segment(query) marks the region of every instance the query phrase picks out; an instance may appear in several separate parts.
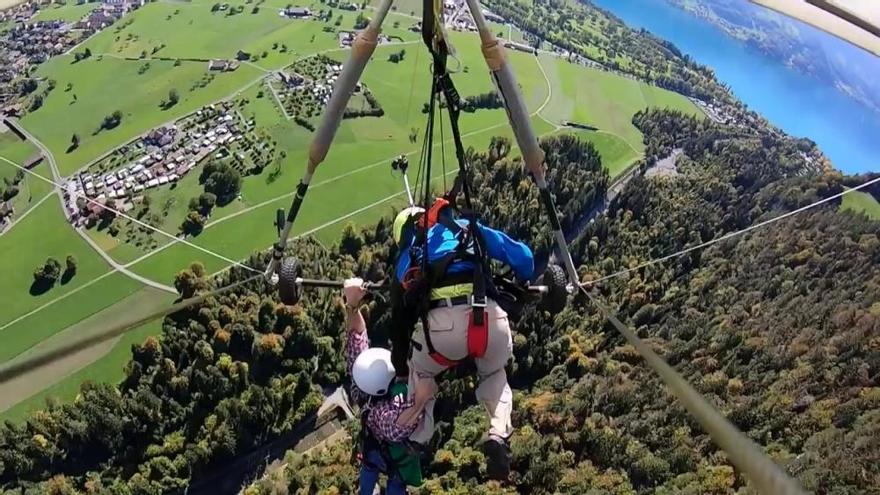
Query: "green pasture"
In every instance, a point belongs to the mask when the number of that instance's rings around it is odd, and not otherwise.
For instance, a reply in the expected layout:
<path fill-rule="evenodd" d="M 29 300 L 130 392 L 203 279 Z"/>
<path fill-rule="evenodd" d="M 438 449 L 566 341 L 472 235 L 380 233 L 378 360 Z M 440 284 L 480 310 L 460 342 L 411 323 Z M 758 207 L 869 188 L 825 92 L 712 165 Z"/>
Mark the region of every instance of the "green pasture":
<path fill-rule="evenodd" d="M 22 165 L 37 153 L 37 149 L 30 142 L 21 140 L 11 131 L 0 133 L 0 180 L 13 180 L 20 170 L 4 160 L 8 160 L 18 165 Z M 18 185 L 19 192 L 12 200 L 15 218 L 20 217 L 50 192 L 53 186 L 49 183 L 24 172 L 24 177 Z M 51 174 L 48 165 L 45 161 L 35 167 L 32 172 L 51 180 Z M 5 183 L 0 187 L 5 188 Z"/>
<path fill-rule="evenodd" d="M 145 52 L 148 56 L 190 59 L 233 59 L 240 50 L 258 57 L 257 64 L 262 68 L 276 69 L 288 64 L 304 54 L 337 49 L 339 45 L 336 30 L 352 30 L 358 13 L 334 9 L 331 20 L 325 22 L 314 19 L 289 19 L 279 15 L 279 10 L 289 5 L 309 6 L 313 11 L 326 10 L 323 5 L 301 1 L 269 0 L 258 5 L 241 1 L 228 2 L 230 10 L 211 12 L 214 1 L 197 0 L 185 3 L 150 3 L 119 23 L 97 35 L 86 44 L 93 52 L 128 57 L 138 57 Z M 400 29 L 394 29 L 391 16 L 384 33 L 394 36 L 404 36 L 413 39 L 418 35 L 404 30 L 409 26 L 400 19 Z M 244 11 L 230 16 L 231 7 L 242 6 Z M 339 15 L 343 19 L 339 26 L 334 25 Z M 325 27 L 333 28 L 330 32 L 324 31 Z M 282 45 L 288 48 L 282 52 Z M 368 17 L 372 11 L 366 11 Z"/>
<path fill-rule="evenodd" d="M 638 154 L 643 150 L 642 135 L 632 123 L 632 116 L 639 110 L 650 107 L 668 107 L 697 115 L 701 111 L 688 100 L 679 94 L 611 73 L 570 63 L 550 55 L 541 54 L 539 59 L 553 87 L 551 102 L 541 114 L 551 121 L 561 125 L 565 120 L 596 127 L 601 131 L 617 136 L 624 141 Z"/>
<path fill-rule="evenodd" d="M 26 173 L 21 182 L 18 184 L 19 192 L 11 201 L 14 208 L 14 218 L 19 218 L 51 192 L 53 188 L 52 184 Z M 1 160 L 0 161 L 0 176 L 12 178 L 20 170 Z M 32 169 L 32 172 L 51 180 L 51 172 L 48 165 L 45 161 Z"/>
<path fill-rule="evenodd" d="M 855 212 L 863 212 L 871 218 L 880 220 L 880 202 L 868 193 L 860 191 L 853 191 L 843 196 L 840 210 L 849 210 Z"/>
<path fill-rule="evenodd" d="M 141 284 L 120 273 L 116 273 L 101 279 L 85 288 L 57 301 L 50 306 L 0 330 L 0 339 L 4 344 L 0 350 L 0 363 L 13 358 L 84 319 L 112 305 L 118 301 L 142 288 Z"/>
<path fill-rule="evenodd" d="M 106 56 L 97 56 L 75 63 L 72 56 L 60 56 L 38 67 L 37 75 L 56 80 L 56 87 L 49 95 L 40 109 L 25 116 L 21 121 L 22 125 L 44 143 L 55 154 L 61 174 L 67 175 L 108 151 L 154 128 L 231 94 L 259 77 L 262 72 L 250 66 L 244 65 L 234 72 L 208 75 L 206 63 L 187 62 L 175 67 L 171 61 L 129 61 Z M 110 130 L 99 130 L 103 119 L 117 110 L 124 114 L 120 125 Z M 180 102 L 166 110 L 159 106 L 173 88 L 179 92 Z M 79 148 L 68 152 L 74 132 L 81 138 Z M 207 81 L 204 87 L 193 87 L 201 81 Z"/>
<path fill-rule="evenodd" d="M 125 376 L 124 367 L 131 359 L 131 345 L 142 343 L 147 336 L 161 334 L 161 321 L 154 321 L 129 332 L 118 338 L 107 353 L 71 374 L 29 396 L 25 397 L 10 408 L 0 412 L 0 420 L 22 421 L 33 411 L 43 408 L 48 401 L 57 401 L 68 402 L 74 400 L 79 392 L 81 384 L 88 381 L 116 383 L 121 381 Z"/>
<path fill-rule="evenodd" d="M 76 5 L 72 2 L 66 5 L 54 4 L 42 7 L 33 19 L 36 21 L 43 21 L 60 20 L 72 23 L 80 20 L 91 11 L 101 5 L 99 2 L 91 3 L 85 3 L 80 5 Z"/>
<path fill-rule="evenodd" d="M 22 166 L 26 161 L 37 153 L 37 148 L 29 142 L 24 140 L 19 139 L 17 135 L 3 127 L 4 132 L 0 133 L 0 156 Z M 14 176 L 17 169 L 11 166 L 0 167 L 0 177 L 4 178 Z"/>
<path fill-rule="evenodd" d="M 59 202 L 50 198 L 32 211 L 28 216 L 0 238 L 0 274 L 0 292 L 3 296 L 3 303 L 0 307 L 0 326 L 33 309 L 76 288 L 107 271 L 109 266 L 73 230 L 65 220 Z M 49 256 L 56 258 L 64 268 L 67 254 L 72 254 L 77 258 L 78 268 L 75 276 L 65 284 L 57 282 L 54 287 L 42 294 L 32 296 L 30 289 L 33 282 L 33 272 L 38 265 L 42 265 Z"/>

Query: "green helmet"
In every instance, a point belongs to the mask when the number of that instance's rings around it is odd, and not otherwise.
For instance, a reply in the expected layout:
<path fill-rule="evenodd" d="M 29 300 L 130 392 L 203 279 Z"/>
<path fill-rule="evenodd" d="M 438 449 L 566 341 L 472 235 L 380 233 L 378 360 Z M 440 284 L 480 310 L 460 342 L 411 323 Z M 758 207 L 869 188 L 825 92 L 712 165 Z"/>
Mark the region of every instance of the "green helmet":
<path fill-rule="evenodd" d="M 400 243 L 404 229 L 410 219 L 416 217 L 425 211 L 422 207 L 412 206 L 401 211 L 395 218 L 392 228 L 392 233 L 395 243 Z"/>

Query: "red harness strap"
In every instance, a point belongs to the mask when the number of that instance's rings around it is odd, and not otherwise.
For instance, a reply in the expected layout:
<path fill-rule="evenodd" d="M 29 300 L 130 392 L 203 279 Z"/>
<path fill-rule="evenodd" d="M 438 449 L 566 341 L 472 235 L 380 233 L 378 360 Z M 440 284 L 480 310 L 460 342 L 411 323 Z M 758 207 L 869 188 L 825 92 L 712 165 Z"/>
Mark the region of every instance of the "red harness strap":
<path fill-rule="evenodd" d="M 480 325 L 476 323 L 473 310 L 469 315 L 469 322 L 467 334 L 468 356 L 475 358 L 483 358 L 486 352 L 488 344 L 488 318 L 484 316 Z"/>
<path fill-rule="evenodd" d="M 467 332 L 467 341 L 468 357 L 475 358 L 480 358 L 484 357 L 488 346 L 488 318 L 484 316 L 482 324 L 476 324 L 473 311 L 469 312 L 469 322 Z M 430 357 L 439 364 L 447 368 L 457 366 L 462 361 L 449 359 L 434 348 L 430 338 L 430 329 L 424 334 Z"/>

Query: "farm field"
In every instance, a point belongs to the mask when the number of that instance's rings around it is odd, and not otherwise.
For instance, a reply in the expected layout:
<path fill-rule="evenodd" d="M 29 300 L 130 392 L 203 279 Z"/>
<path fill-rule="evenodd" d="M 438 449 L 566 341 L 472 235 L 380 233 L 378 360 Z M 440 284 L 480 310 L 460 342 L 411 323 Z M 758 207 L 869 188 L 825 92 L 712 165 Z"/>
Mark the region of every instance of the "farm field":
<path fill-rule="evenodd" d="M 40 67 L 37 72 L 39 76 L 55 79 L 56 86 L 40 109 L 22 118 L 20 123 L 45 144 L 55 155 L 61 174 L 68 175 L 110 150 L 157 126 L 175 119 L 230 94 L 260 77 L 261 71 L 245 64 L 234 72 L 208 75 L 205 62 L 185 62 L 178 66 L 170 61 L 123 60 L 108 56 L 97 56 L 75 63 L 72 55 L 56 57 Z M 121 123 L 113 129 L 100 129 L 103 119 L 118 110 L 122 113 Z M 179 91 L 180 102 L 165 111 L 160 106 L 172 89 Z M 69 151 L 73 134 L 77 134 L 81 140 L 78 148 Z"/>
<path fill-rule="evenodd" d="M 667 107 L 697 115 L 702 112 L 688 100 L 676 93 L 649 85 L 645 83 L 600 70 L 576 65 L 547 54 L 540 54 L 539 59 L 553 87 L 551 101 L 541 115 L 560 125 L 567 121 L 594 126 L 602 132 L 611 134 L 621 139 L 637 152 L 643 151 L 642 135 L 632 123 L 631 118 L 637 111 L 650 107 Z"/>
<path fill-rule="evenodd" d="M 220 99 L 229 98 L 244 119 L 255 121 L 256 131 L 272 140 L 285 157 L 256 175 L 244 177 L 240 196 L 228 205 L 215 207 L 203 232 L 189 241 L 233 259 L 243 259 L 254 251 L 266 249 L 275 239 L 274 210 L 289 207 L 292 192 L 304 169 L 311 132 L 284 117 L 262 77 L 317 52 L 342 62 L 349 52 L 339 48 L 336 33 L 323 31 L 341 16 L 339 29 L 350 29 L 358 13 L 334 10 L 330 23 L 284 19 L 277 14 L 288 2 L 271 0 L 258 6 L 235 1 L 228 5 L 245 7 L 241 14 L 211 13 L 212 2 L 197 0 L 190 3 L 155 2 L 145 6 L 87 41 L 77 52 L 90 48 L 93 57 L 74 64 L 72 55 L 58 57 L 41 66 L 37 74 L 57 81 L 41 109 L 22 118 L 22 125 L 50 147 L 65 175 L 149 130 Z M 417 33 L 407 31 L 414 21 L 401 5 L 385 22 L 385 33 L 395 37 L 392 45 L 379 46 L 362 79 L 381 105 L 385 115 L 344 120 L 334 144 L 315 177 L 294 233 L 313 236 L 332 243 L 348 223 L 368 224 L 400 207 L 405 202 L 400 177 L 391 174 L 390 161 L 399 154 L 407 154 L 415 168 L 426 116 L 422 110 L 430 89 L 428 57 Z M 151 308 L 170 299 L 119 273 L 115 273 L 66 225 L 57 200 L 51 197 L 0 239 L 0 256 L 23 244 L 45 246 L 12 260 L 4 255 L 10 276 L 0 282 L 0 290 L 16 295 L 0 311 L 0 333 L 13 336 L 0 354 L 0 362 L 61 342 L 75 331 L 86 332 L 107 325 L 134 307 Z M 650 105 L 670 106 L 690 112 L 699 112 L 684 97 L 616 75 L 569 64 L 545 53 L 538 57 L 510 50 L 509 54 L 538 135 L 573 131 L 594 144 L 613 176 L 642 155 L 641 134 L 630 124 L 633 113 Z M 11 395 L 15 400 L 0 405 L 2 418 L 19 418 L 49 397 L 73 398 L 82 379 L 118 381 L 132 344 L 161 330 L 157 322 L 76 356 L 37 377 Z M 158 250 L 144 249 L 93 229 L 88 234 L 117 261 L 129 264 L 131 271 L 168 285 L 176 272 L 198 259 L 211 272 L 222 270 L 228 263 L 187 246 L 161 238 Z M 450 32 L 459 63 L 453 78 L 462 97 L 476 96 L 494 90 L 475 34 Z M 177 235 L 191 198 L 202 192 L 198 168 L 176 183 L 149 191 L 152 203 L 165 207 L 159 229 Z M 495 135 L 513 138 L 503 109 L 485 110 L 462 114 L 460 123 L 465 146 L 483 151 Z M 73 251 L 81 264 L 73 280 L 38 297 L 27 294 L 34 268 L 50 255 L 62 260 Z M 434 177 L 439 187 L 444 173 L 451 182 L 456 165 L 447 121 L 443 134 L 436 134 Z M 209 76 L 206 62 L 194 59 L 233 58 L 240 49 L 255 56 L 233 72 Z M 22 162 L 34 154 L 35 148 L 0 134 L 0 156 Z M 95 133 L 103 118 L 117 109 L 124 115 L 119 127 Z M 181 100 L 167 111 L 158 105 L 173 88 L 180 92 Z M 20 317 L 98 277 L 103 278 L 31 315 Z M 594 132 L 563 128 L 564 120 L 598 127 Z M 74 132 L 82 139 L 78 148 L 67 152 Z M 399 63 L 390 62 L 391 54 L 406 53 Z M 446 156 L 446 171 L 440 166 L 441 148 Z M 73 16 L 62 7 L 49 12 Z M 36 172 L 48 174 L 47 164 L 39 165 Z"/>
<path fill-rule="evenodd" d="M 870 217 L 876 219 L 880 219 L 880 202 L 868 193 L 860 191 L 854 191 L 845 195 L 842 199 L 841 210 L 848 210 L 856 212 L 863 212 Z"/>
<path fill-rule="evenodd" d="M 0 352 L 0 362 L 8 361 L 31 349 L 46 344 L 48 339 L 70 327 L 87 317 L 101 311 L 142 288 L 141 284 L 120 273 L 114 273 L 102 278 L 85 289 L 75 292 L 53 304 L 50 310 L 36 312 L 20 320 L 0 326 L 0 336 L 4 344 Z"/>
<path fill-rule="evenodd" d="M 57 4 L 45 6 L 40 10 L 34 18 L 35 21 L 46 21 L 59 20 L 72 23 L 77 21 L 101 4 L 97 3 L 84 3 L 81 5 L 57 5 Z"/>
<path fill-rule="evenodd" d="M 0 133 L 0 180 L 4 181 L 0 187 L 6 189 L 6 180 L 14 182 L 20 170 L 4 160 L 8 160 L 18 165 L 22 165 L 37 153 L 37 149 L 29 142 L 19 140 L 17 136 L 9 131 Z M 11 200 L 15 212 L 13 219 L 17 219 L 21 217 L 47 195 L 52 189 L 53 185 L 24 173 L 23 179 L 16 185 L 19 191 Z M 51 174 L 48 165 L 45 161 L 33 168 L 33 172 L 51 180 Z"/>
<path fill-rule="evenodd" d="M 26 161 L 37 153 L 37 148 L 29 142 L 19 139 L 15 133 L 9 131 L 4 124 L 1 129 L 5 132 L 0 133 L 0 156 L 1 156 L 22 166 Z M 17 169 L 10 166 L 4 166 L 0 171 L 0 176 L 7 177 L 14 175 Z"/>
<path fill-rule="evenodd" d="M 86 349 L 63 360 L 24 376 L 21 382 L 13 382 L 3 385 L 0 406 L 0 420 L 21 420 L 32 410 L 41 408 L 49 400 L 69 401 L 76 397 L 81 383 L 86 381 L 117 382 L 124 378 L 124 367 L 131 357 L 131 346 L 142 342 L 148 335 L 155 335 L 161 332 L 161 321 L 155 321 L 139 327 L 115 339 Z M 168 294 L 154 294 L 145 289 L 70 328 L 71 332 L 75 330 L 86 332 L 101 330 L 119 321 L 126 312 L 123 308 L 134 306 L 145 314 L 150 310 L 166 306 L 172 302 Z M 59 344 L 68 336 L 64 335 L 52 343 Z"/>
<path fill-rule="evenodd" d="M 73 230 L 64 219 L 59 202 L 51 198 L 37 207 L 21 222 L 0 238 L 0 270 L 4 275 L 0 280 L 0 291 L 5 299 L 0 308 L 0 325 L 3 325 L 37 307 L 68 292 L 108 271 L 109 267 Z M 68 254 L 74 255 L 77 260 L 76 274 L 68 281 L 61 280 L 43 294 L 32 294 L 33 272 L 36 267 L 43 264 L 50 255 L 58 260 L 63 268 Z"/>

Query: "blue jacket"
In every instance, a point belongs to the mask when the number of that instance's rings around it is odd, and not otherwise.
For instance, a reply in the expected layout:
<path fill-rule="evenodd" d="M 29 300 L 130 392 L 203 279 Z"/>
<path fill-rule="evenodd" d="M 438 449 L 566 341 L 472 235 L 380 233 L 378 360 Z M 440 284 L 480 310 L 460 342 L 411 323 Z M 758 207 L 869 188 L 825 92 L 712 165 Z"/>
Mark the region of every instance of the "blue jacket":
<path fill-rule="evenodd" d="M 532 250 L 523 243 L 514 240 L 504 233 L 490 228 L 478 223 L 478 227 L 483 237 L 488 257 L 501 262 L 511 267 L 518 279 L 523 281 L 532 279 L 534 272 L 534 260 Z M 459 243 L 456 235 L 442 224 L 438 223 L 428 230 L 428 257 L 429 263 L 437 261 L 457 248 Z M 411 259 L 410 250 L 414 241 L 414 235 L 403 243 L 397 262 L 396 271 L 397 280 L 401 281 L 409 268 L 414 266 Z M 457 273 L 473 270 L 474 264 L 468 261 L 457 261 L 448 266 L 447 273 Z M 467 219 L 456 219 L 456 223 L 464 228 L 469 224 Z M 420 263 L 420 255 L 414 262 Z"/>

